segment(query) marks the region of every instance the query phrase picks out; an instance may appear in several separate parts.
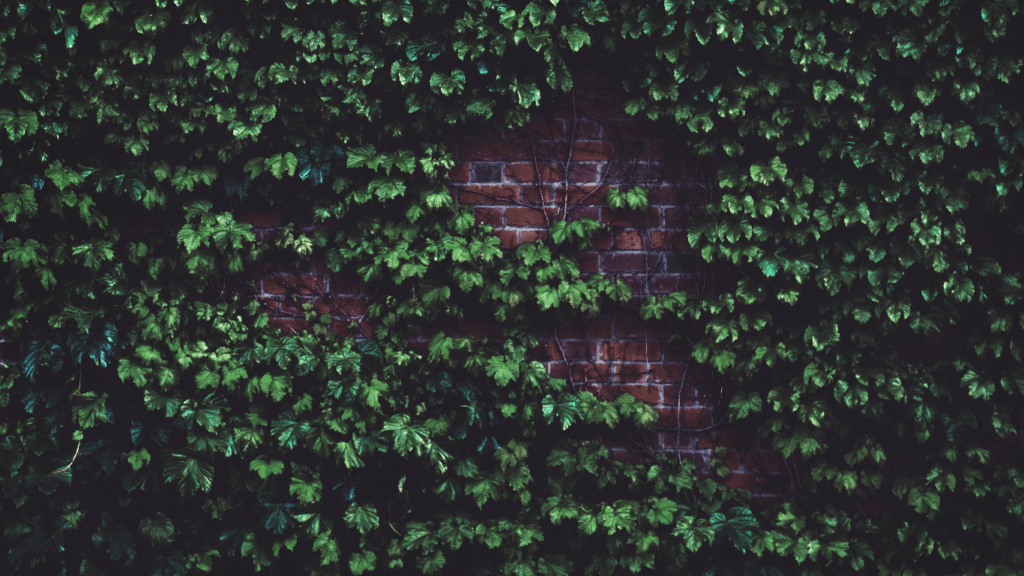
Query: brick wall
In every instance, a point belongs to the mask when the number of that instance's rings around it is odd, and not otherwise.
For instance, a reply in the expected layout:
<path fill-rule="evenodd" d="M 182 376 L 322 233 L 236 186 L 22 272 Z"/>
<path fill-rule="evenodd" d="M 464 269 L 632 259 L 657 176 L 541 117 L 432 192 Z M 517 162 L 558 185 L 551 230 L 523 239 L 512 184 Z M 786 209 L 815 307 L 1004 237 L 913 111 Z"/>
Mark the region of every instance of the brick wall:
<path fill-rule="evenodd" d="M 453 142 L 457 162 L 451 173 L 451 189 L 458 201 L 474 206 L 478 221 L 492 225 L 505 250 L 547 235 L 548 226 L 557 220 L 590 217 L 610 225 L 610 230 L 597 238 L 594 249 L 580 256 L 581 271 L 625 280 L 636 294 L 630 303 L 605 310 L 600 317 L 552 331 L 535 352 L 553 375 L 607 399 L 628 393 L 655 407 L 660 417 L 652 441 L 659 451 L 695 460 L 703 477 L 712 475 L 710 463 L 718 446 L 727 448 L 720 459 L 732 472 L 722 480 L 728 486 L 753 490 L 760 502 L 790 489 L 788 468 L 779 455 L 760 445 L 756 437 L 739 434 L 714 417 L 723 384 L 705 376 L 689 359 L 685 347 L 669 341 L 673 335 L 687 336 L 668 323 L 642 322 L 638 312 L 642 298 L 682 290 L 701 295 L 714 293 L 716 272 L 707 268 L 689 248 L 685 234 L 688 216 L 711 200 L 711 169 L 691 159 L 662 127 L 625 116 L 616 91 L 593 76 L 577 76 L 577 89 L 556 109 L 537 115 L 528 128 L 517 130 L 474 129 Z M 258 296 L 273 325 L 287 332 L 312 329 L 304 317 L 307 307 L 333 318 L 329 329 L 344 336 L 372 337 L 374 327 L 365 321 L 366 295 L 357 277 L 331 273 L 321 261 L 297 270 L 277 261 L 263 264 L 257 282 Z M 603 205 L 608 188 L 642 186 L 649 190 L 650 206 L 646 211 L 616 212 Z M 252 211 L 235 215 L 254 226 L 258 238 L 272 238 L 282 230 L 278 214 Z M 602 438 L 617 459 L 638 460 L 643 457 L 622 439 Z M 482 319 L 462 320 L 458 329 L 469 335 L 494 335 L 493 326 Z M 0 337 L 0 360 L 15 358 L 14 344 Z"/>
<path fill-rule="evenodd" d="M 504 250 L 546 236 L 549 225 L 559 219 L 594 218 L 611 226 L 579 260 L 582 271 L 622 279 L 634 289 L 635 298 L 628 304 L 605 310 L 601 317 L 554 330 L 534 352 L 553 375 L 610 400 L 626 392 L 655 407 L 660 416 L 652 442 L 660 451 L 697 461 L 701 475 L 711 476 L 710 463 L 719 445 L 728 449 L 720 459 L 732 472 L 722 480 L 727 486 L 754 490 L 760 501 L 789 489 L 789 474 L 782 459 L 749 435 L 741 436 L 714 416 L 723 385 L 704 376 L 683 347 L 669 340 L 679 329 L 667 323 L 643 322 L 638 314 L 642 298 L 682 290 L 706 296 L 715 290 L 715 271 L 707 269 L 689 247 L 685 233 L 688 216 L 711 200 L 711 168 L 690 158 L 665 129 L 625 116 L 615 89 L 592 76 L 577 76 L 576 90 L 555 109 L 538 114 L 528 127 L 520 130 L 470 129 L 453 142 L 457 161 L 450 175 L 452 192 L 459 202 L 474 206 L 478 221 L 492 225 Z M 346 327 L 365 313 L 364 295 L 356 278 L 331 275 L 323 265 L 314 264 L 308 269 L 282 272 L 272 266 L 259 282 L 260 297 L 278 328 L 297 331 L 310 328 L 302 318 L 304 302 L 333 317 L 332 329 L 352 334 Z M 615 212 L 604 205 L 607 190 L 640 185 L 649 191 L 650 207 L 644 211 Z M 243 214 L 262 237 L 274 233 L 279 225 L 275 214 Z M 638 460 L 642 458 L 626 441 L 611 437 L 603 439 L 618 460 Z M 458 325 L 463 333 L 480 336 L 495 333 L 488 321 L 469 319 Z M 362 323 L 362 335 L 371 335 L 372 327 Z M 288 294 L 297 292 L 303 301 L 295 303 Z"/>

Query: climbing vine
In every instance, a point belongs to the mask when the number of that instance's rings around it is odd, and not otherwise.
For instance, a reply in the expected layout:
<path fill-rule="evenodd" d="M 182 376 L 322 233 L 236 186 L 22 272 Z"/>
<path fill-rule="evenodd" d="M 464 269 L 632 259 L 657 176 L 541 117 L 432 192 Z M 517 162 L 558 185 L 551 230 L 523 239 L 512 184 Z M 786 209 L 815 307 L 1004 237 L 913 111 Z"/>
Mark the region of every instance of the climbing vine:
<path fill-rule="evenodd" d="M 1022 130 L 1016 106 L 1022 60 L 1017 2 L 862 0 L 818 6 L 775 0 L 628 2 L 238 2 L 101 0 L 74 9 L 37 0 L 0 7 L 0 84 L 10 96 L 1 106 L 3 336 L 20 347 L 0 376 L 0 516 L 11 573 L 180 574 L 207 572 L 602 574 L 619 573 L 818 574 L 869 569 L 884 574 L 1017 574 L 1022 568 L 1021 394 L 1024 388 L 1019 240 Z M 581 273 L 577 258 L 607 226 L 552 203 L 546 237 L 509 250 L 448 189 L 453 128 L 477 123 L 516 128 L 572 90 L 576 64 L 591 59 L 621 85 L 626 113 L 651 120 L 716 168 L 688 222 L 689 242 L 720 279 L 712 288 L 656 294 L 599 273 Z M 796 490 L 755 514 L 750 493 L 696 477 L 696 464 L 649 451 L 642 465 L 610 460 L 599 438 L 610 430 L 640 442 L 658 416 L 628 393 L 609 401 L 552 376 L 531 352 L 541 340 L 538 318 L 580 319 L 629 302 L 642 295 L 641 315 L 677 326 L 680 349 L 714 380 L 731 427 L 756 432 L 785 458 Z M 366 317 L 341 328 L 334 312 L 299 307 L 309 330 L 283 332 L 270 325 L 255 289 L 283 267 L 313 266 L 320 258 L 330 271 L 357 277 L 368 304 Z M 650 193 L 638 182 L 607 192 L 605 206 L 622 211 L 643 209 Z M 276 236 L 260 234 L 241 216 L 248 210 L 274 210 L 284 221 Z M 450 330 L 460 319 L 495 318 L 501 337 L 483 338 Z M 429 340 L 425 352 L 410 340 L 421 333 Z"/>

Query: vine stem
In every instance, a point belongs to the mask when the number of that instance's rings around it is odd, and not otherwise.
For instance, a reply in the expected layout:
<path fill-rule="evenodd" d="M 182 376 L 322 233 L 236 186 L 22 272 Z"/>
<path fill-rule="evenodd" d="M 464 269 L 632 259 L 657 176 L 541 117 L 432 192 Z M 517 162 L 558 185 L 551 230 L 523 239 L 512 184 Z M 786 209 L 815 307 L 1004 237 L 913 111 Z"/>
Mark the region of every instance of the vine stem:
<path fill-rule="evenodd" d="M 77 441 L 76 449 L 74 453 L 70 462 L 65 466 L 54 471 L 49 474 L 52 476 L 58 475 L 68 470 L 74 463 L 80 451 L 81 444 L 81 440 Z"/>
<path fill-rule="evenodd" d="M 51 472 L 50 475 L 53 476 L 61 474 L 66 471 L 69 470 L 76 460 L 79 454 L 82 441 L 78 439 L 75 451 L 70 462 L 65 466 Z M 79 372 L 77 389 L 72 395 L 72 397 L 81 396 L 82 378 L 82 370 L 80 366 Z"/>

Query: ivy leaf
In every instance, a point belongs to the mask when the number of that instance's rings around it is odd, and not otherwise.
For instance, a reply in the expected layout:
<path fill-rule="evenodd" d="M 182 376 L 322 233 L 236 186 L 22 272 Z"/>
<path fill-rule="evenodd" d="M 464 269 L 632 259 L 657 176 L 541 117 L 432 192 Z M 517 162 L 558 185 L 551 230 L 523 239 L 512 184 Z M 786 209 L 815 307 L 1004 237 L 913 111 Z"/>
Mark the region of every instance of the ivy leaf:
<path fill-rule="evenodd" d="M 291 411 L 286 411 L 272 422 L 270 430 L 272 436 L 278 441 L 279 445 L 287 449 L 293 449 L 310 429 L 309 423 L 304 421 L 299 422 L 295 418 L 295 414 Z"/>
<path fill-rule="evenodd" d="M 322 484 L 319 478 L 314 478 L 310 479 L 299 477 L 293 477 L 289 486 L 289 492 L 297 497 L 300 503 L 308 504 L 318 502 L 322 495 Z"/>
<path fill-rule="evenodd" d="M 108 523 L 93 533 L 92 540 L 97 549 L 105 553 L 113 560 L 118 561 L 123 557 L 130 561 L 136 556 L 136 547 L 133 535 L 126 527 L 116 523 Z"/>
<path fill-rule="evenodd" d="M 113 11 L 113 7 L 105 0 L 100 2 L 94 1 L 89 2 L 82 6 L 80 17 L 83 23 L 85 23 L 89 29 L 102 24 L 106 22 L 109 14 Z"/>
<path fill-rule="evenodd" d="M 176 482 L 182 495 L 186 497 L 194 495 L 197 491 L 208 492 L 212 486 L 212 482 L 214 474 L 214 466 L 184 453 L 172 453 L 164 467 L 165 482 Z"/>
<path fill-rule="evenodd" d="M 347 158 L 346 162 L 348 168 L 356 168 L 366 166 L 375 169 L 379 163 L 375 147 L 370 144 L 365 144 L 355 147 L 349 148 L 347 152 Z"/>
<path fill-rule="evenodd" d="M 749 509 L 742 507 L 734 507 L 727 510 L 728 517 L 719 511 L 711 516 L 711 524 L 715 531 L 716 540 L 720 538 L 723 534 L 728 536 L 740 551 L 745 552 L 749 549 L 753 540 L 754 531 L 758 526 L 757 520 Z"/>
<path fill-rule="evenodd" d="M 98 331 L 92 330 L 84 332 L 78 332 L 69 338 L 69 345 L 73 362 L 81 365 L 83 355 L 87 354 L 99 367 L 106 367 L 113 358 L 115 346 L 117 342 L 117 329 L 111 322 L 104 323 L 103 329 Z"/>
<path fill-rule="evenodd" d="M 99 395 L 93 391 L 89 391 L 78 395 L 75 399 L 74 414 L 80 428 L 85 429 L 92 427 L 98 422 L 108 422 L 107 414 L 106 401 L 108 397 L 106 393 Z"/>
<path fill-rule="evenodd" d="M 487 363 L 486 370 L 487 375 L 493 377 L 499 386 L 505 386 L 514 380 L 518 379 L 520 372 L 519 362 L 513 359 L 508 361 L 504 357 L 498 356 L 494 356 L 489 359 Z"/>
<path fill-rule="evenodd" d="M 350 568 L 353 574 L 357 576 L 367 571 L 373 571 L 376 563 L 376 556 L 374 552 L 365 549 L 364 551 L 351 554 L 349 562 Z"/>
<path fill-rule="evenodd" d="M 296 505 L 287 503 L 263 503 L 262 505 L 266 511 L 262 523 L 264 528 L 279 536 L 293 523 L 290 511 Z"/>
<path fill-rule="evenodd" d="M 264 164 L 265 169 L 271 173 L 276 178 L 281 179 L 286 171 L 289 176 L 294 176 L 298 163 L 297 157 L 291 152 L 275 155 L 265 159 Z"/>
<path fill-rule="evenodd" d="M 348 508 L 345 513 L 344 518 L 346 525 L 352 528 L 356 528 L 362 534 L 368 534 L 376 529 L 379 524 L 379 518 L 375 508 L 371 505 L 367 503 L 358 503 L 353 502 Z"/>
<path fill-rule="evenodd" d="M 257 472 L 261 479 L 266 479 L 272 475 L 282 474 L 284 470 L 284 465 L 282 461 L 278 460 L 270 460 L 266 455 L 262 455 L 250 462 L 249 469 Z"/>
<path fill-rule="evenodd" d="M 139 527 L 140 533 L 149 538 L 152 544 L 157 545 L 167 544 L 174 541 L 175 535 L 175 528 L 170 518 L 161 512 L 157 512 L 154 518 L 147 517 L 142 519 Z"/>
<path fill-rule="evenodd" d="M 21 368 L 23 375 L 29 379 L 33 379 L 41 367 L 47 367 L 51 373 L 59 372 L 63 365 L 64 351 L 60 344 L 49 340 L 36 338 L 29 341 L 23 354 L 21 362 Z"/>

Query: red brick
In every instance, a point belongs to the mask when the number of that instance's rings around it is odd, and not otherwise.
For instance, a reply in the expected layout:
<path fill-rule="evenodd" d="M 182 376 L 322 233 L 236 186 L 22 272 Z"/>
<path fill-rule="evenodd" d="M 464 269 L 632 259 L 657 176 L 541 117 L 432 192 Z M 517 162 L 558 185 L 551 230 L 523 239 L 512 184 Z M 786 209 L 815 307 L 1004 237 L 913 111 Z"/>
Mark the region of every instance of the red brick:
<path fill-rule="evenodd" d="M 506 210 L 506 222 L 508 226 L 523 227 L 546 227 L 548 222 L 545 217 L 544 212 L 539 209 L 520 207 L 511 207 Z"/>
<path fill-rule="evenodd" d="M 477 337 L 483 337 L 500 334 L 500 325 L 492 321 L 480 319 L 464 319 L 459 321 L 458 330 L 461 334 Z"/>
<path fill-rule="evenodd" d="M 572 221 L 579 219 L 587 218 L 597 220 L 599 217 L 599 209 L 595 207 L 585 207 L 569 206 L 570 213 L 567 220 Z"/>
<path fill-rule="evenodd" d="M 647 362 L 658 361 L 661 357 L 661 345 L 657 342 L 608 342 L 603 344 L 601 348 L 601 359 L 607 361 Z"/>
<path fill-rule="evenodd" d="M 682 163 L 688 162 L 688 155 L 685 146 L 673 141 L 654 141 L 651 145 L 651 152 L 652 158 L 656 161 L 667 161 Z"/>
<path fill-rule="evenodd" d="M 643 457 L 635 452 L 628 450 L 611 450 L 610 455 L 613 460 L 630 464 L 640 465 L 644 463 Z"/>
<path fill-rule="evenodd" d="M 268 211 L 257 211 L 252 210 L 245 211 L 235 215 L 235 220 L 246 222 L 257 228 L 265 228 L 277 226 L 279 222 L 277 213 Z"/>
<path fill-rule="evenodd" d="M 508 180 L 516 182 L 537 182 L 539 177 L 539 182 L 558 182 L 564 180 L 564 171 L 560 166 L 548 164 L 539 164 L 535 166 L 533 163 L 516 163 L 506 165 L 505 172 Z"/>
<path fill-rule="evenodd" d="M 333 316 L 339 316 L 343 315 L 352 316 L 361 316 L 365 314 L 367 310 L 367 304 L 365 298 L 338 297 L 333 298 L 318 298 L 315 302 L 315 309 L 318 314 L 329 314 Z"/>
<path fill-rule="evenodd" d="M 651 282 L 651 291 L 655 294 L 665 294 L 683 291 L 692 294 L 697 294 L 697 286 L 692 278 L 688 276 L 679 274 L 673 275 L 660 275 L 653 278 Z"/>
<path fill-rule="evenodd" d="M 509 160 L 519 159 L 521 154 L 520 145 L 516 143 L 504 142 L 482 142 L 478 143 L 472 143 L 463 145 L 460 150 L 461 158 L 464 160 Z"/>
<path fill-rule="evenodd" d="M 591 204 L 602 205 L 606 203 L 606 198 L 607 192 L 610 187 L 606 186 L 580 185 L 569 188 L 569 203 L 574 205 L 587 204 Z M 559 188 L 555 190 L 555 199 L 559 202 L 563 202 L 565 197 L 565 188 Z"/>
<path fill-rule="evenodd" d="M 475 207 L 476 222 L 478 223 L 490 225 L 496 228 L 503 227 L 503 216 L 504 208 L 492 207 Z"/>
<path fill-rule="evenodd" d="M 656 408 L 659 415 L 659 426 L 675 427 L 678 426 L 685 428 L 703 428 L 711 425 L 711 410 L 701 407 L 671 407 L 669 408 Z"/>
<path fill-rule="evenodd" d="M 564 379 L 562 380 L 568 379 L 569 371 L 568 367 L 562 362 L 545 363 L 552 378 Z"/>
<path fill-rule="evenodd" d="M 523 244 L 547 237 L 548 233 L 546 230 L 525 230 L 520 232 L 520 240 Z"/>
<path fill-rule="evenodd" d="M 685 250 L 690 248 L 686 232 L 673 232 L 657 230 L 650 231 L 650 247 L 654 249 L 662 249 Z"/>
<path fill-rule="evenodd" d="M 313 271 L 317 273 L 326 273 L 331 272 L 323 258 L 313 258 L 311 266 Z"/>
<path fill-rule="evenodd" d="M 542 195 L 541 189 L 545 191 L 544 197 L 548 195 L 546 193 L 547 187 L 538 188 L 537 186 L 527 185 L 522 185 L 520 188 L 520 202 L 537 205 L 544 203 L 545 199 Z"/>
<path fill-rule="evenodd" d="M 259 298 L 260 306 L 261 311 L 266 312 L 273 312 L 279 310 L 279 301 L 275 299 L 265 298 Z"/>
<path fill-rule="evenodd" d="M 736 471 L 740 470 L 740 459 L 739 454 L 735 451 L 728 451 L 721 459 L 722 465 L 726 466 L 732 471 Z"/>
<path fill-rule="evenodd" d="M 776 473 L 786 471 L 786 469 L 782 456 L 776 452 L 764 451 L 759 451 L 755 453 L 747 452 L 742 457 L 742 461 L 746 469 L 751 471 L 772 472 Z"/>
<path fill-rule="evenodd" d="M 623 385 L 621 388 L 623 391 L 632 395 L 639 400 L 649 404 L 657 404 L 661 402 L 661 388 L 657 386 L 647 385 Z"/>
<path fill-rule="evenodd" d="M 457 182 L 461 183 L 468 182 L 469 178 L 469 168 L 467 163 L 456 163 L 449 173 L 449 180 L 453 182 Z"/>
<path fill-rule="evenodd" d="M 671 186 L 659 186 L 648 190 L 648 200 L 651 205 L 678 205 L 677 190 Z"/>
<path fill-rule="evenodd" d="M 680 382 L 683 376 L 685 370 L 685 366 L 681 364 L 670 364 L 662 362 L 651 367 L 651 380 L 657 382 Z"/>
<path fill-rule="evenodd" d="M 582 338 L 607 338 L 611 336 L 613 324 L 611 320 L 584 320 L 580 322 L 557 328 L 556 333 L 561 338 L 579 339 Z"/>
<path fill-rule="evenodd" d="M 645 261 L 646 257 L 646 253 L 627 252 L 610 252 L 602 254 L 601 259 L 601 270 L 604 272 L 627 272 L 642 273 L 646 271 Z"/>
<path fill-rule="evenodd" d="M 308 302 L 308 299 L 296 302 L 295 300 L 289 298 L 280 301 L 278 310 L 283 315 L 302 316 L 305 314 L 305 310 L 302 306 L 303 302 Z"/>
<path fill-rule="evenodd" d="M 614 143 L 607 141 L 575 141 L 570 147 L 569 143 L 559 143 L 555 148 L 556 157 L 564 160 L 567 159 L 571 162 L 600 161 L 604 162 L 610 160 L 613 156 L 615 149 Z"/>
<path fill-rule="evenodd" d="M 631 210 L 618 212 L 606 207 L 601 209 L 601 216 L 600 221 L 614 226 L 633 227 L 642 222 L 649 226 L 660 226 L 660 212 L 658 208 L 650 208 L 646 211 L 642 213 L 636 210 Z"/>
<path fill-rule="evenodd" d="M 519 245 L 518 232 L 514 230 L 498 230 L 496 233 L 500 241 L 499 247 L 502 249 L 509 249 L 517 247 Z"/>
<path fill-rule="evenodd" d="M 370 321 L 364 318 L 359 320 L 359 324 L 360 332 L 369 338 L 373 337 L 377 328 L 378 324 Z"/>
<path fill-rule="evenodd" d="M 558 119 L 546 119 L 544 120 L 536 120 L 531 123 L 529 127 L 530 134 L 533 138 L 554 139 L 563 139 L 566 135 L 565 121 Z M 517 132 L 517 136 L 521 137 L 525 136 L 525 130 L 519 129 Z"/>
<path fill-rule="evenodd" d="M 508 185 L 483 185 L 481 186 L 465 186 L 458 189 L 457 198 L 460 203 L 477 204 L 509 204 L 514 202 L 517 197 L 518 186 Z"/>
<path fill-rule="evenodd" d="M 695 437 L 691 434 L 672 432 L 660 432 L 658 446 L 664 449 L 686 449 L 691 448 Z"/>
<path fill-rule="evenodd" d="M 575 122 L 575 138 L 580 139 L 600 139 L 602 136 L 602 126 L 600 123 L 593 120 L 585 119 L 580 119 Z M 570 124 L 569 130 L 572 131 L 572 124 Z"/>
<path fill-rule="evenodd" d="M 630 230 L 624 230 L 616 234 L 615 244 L 617 249 L 622 250 L 640 250 L 644 248 L 644 240 L 641 235 L 637 230 L 632 229 Z"/>
<path fill-rule="evenodd" d="M 558 341 L 548 341 L 541 344 L 539 347 L 548 359 L 555 361 L 563 361 L 567 356 L 570 361 L 585 360 L 593 359 L 596 355 L 596 344 L 577 341 L 561 341 L 560 346 Z M 564 349 L 565 357 L 561 354 Z"/>
<path fill-rule="evenodd" d="M 603 381 L 607 381 L 611 373 L 611 365 L 606 363 L 586 363 L 584 364 L 574 364 L 572 367 L 573 380 L 578 383 L 582 382 Z"/>
<path fill-rule="evenodd" d="M 678 384 L 678 378 L 675 384 L 663 386 L 664 404 L 670 406 L 691 406 L 695 404 L 699 395 L 699 391 L 695 386 L 688 384 L 682 385 Z M 652 382 L 658 382 L 656 378 L 652 378 Z M 657 366 L 652 366 L 652 371 Z"/>
<path fill-rule="evenodd" d="M 738 489 L 755 490 L 759 487 L 756 477 L 750 474 L 732 473 L 727 476 L 718 482 L 728 488 Z"/>
<path fill-rule="evenodd" d="M 731 428 L 721 428 L 714 431 L 701 433 L 696 446 L 697 449 L 710 449 L 719 446 L 725 446 L 729 448 L 738 448 L 743 446 L 743 441 L 738 432 Z"/>
<path fill-rule="evenodd" d="M 663 209 L 664 220 L 664 224 L 666 227 L 673 228 L 679 231 L 684 231 L 689 219 L 689 210 L 681 209 L 674 207 L 667 207 Z"/>
<path fill-rule="evenodd" d="M 647 123 L 643 123 L 636 120 L 619 120 L 605 125 L 605 133 L 611 139 L 633 141 L 650 135 L 652 127 Z"/>
<path fill-rule="evenodd" d="M 295 333 L 307 331 L 313 326 L 304 319 L 292 318 L 273 318 L 269 320 L 269 325 L 277 328 L 286 333 Z"/>
<path fill-rule="evenodd" d="M 349 321 L 334 320 L 330 323 L 328 331 L 336 334 L 340 337 L 345 338 L 359 333 L 355 332 L 349 328 Z"/>
<path fill-rule="evenodd" d="M 268 293 L 283 294 L 288 293 L 313 294 L 323 292 L 324 286 L 323 276 L 306 275 L 276 274 L 264 278 L 264 290 Z"/>
<path fill-rule="evenodd" d="M 575 101 L 576 105 L 580 112 L 591 117 L 603 118 L 616 117 L 619 113 L 619 107 L 613 103 L 610 99 L 591 99 L 583 98 L 578 96 Z M 573 115 L 570 110 L 569 115 Z"/>
<path fill-rule="evenodd" d="M 622 363 L 615 366 L 614 381 L 621 384 L 627 384 L 646 383 L 648 380 L 649 370 L 646 364 L 636 364 Z"/>
<path fill-rule="evenodd" d="M 601 164 L 597 163 L 578 163 L 574 162 L 570 168 L 570 173 L 569 177 L 570 183 L 580 185 L 600 181 L 601 168 Z"/>
<path fill-rule="evenodd" d="M 328 285 L 330 293 L 343 294 L 355 294 L 359 293 L 360 287 L 360 282 L 357 277 L 343 274 L 336 274 L 328 276 Z"/>
<path fill-rule="evenodd" d="M 577 258 L 581 273 L 593 273 L 598 272 L 599 268 L 598 261 L 598 254 L 591 252 L 580 254 Z"/>
<path fill-rule="evenodd" d="M 620 319 L 616 322 L 615 331 L 615 338 L 666 338 L 676 333 L 668 327 L 664 322 L 656 321 L 651 321 L 647 322 L 638 320 Z"/>
<path fill-rule="evenodd" d="M 610 232 L 600 232 L 592 237 L 592 245 L 595 250 L 606 250 L 612 248 L 614 244 L 614 235 Z"/>

